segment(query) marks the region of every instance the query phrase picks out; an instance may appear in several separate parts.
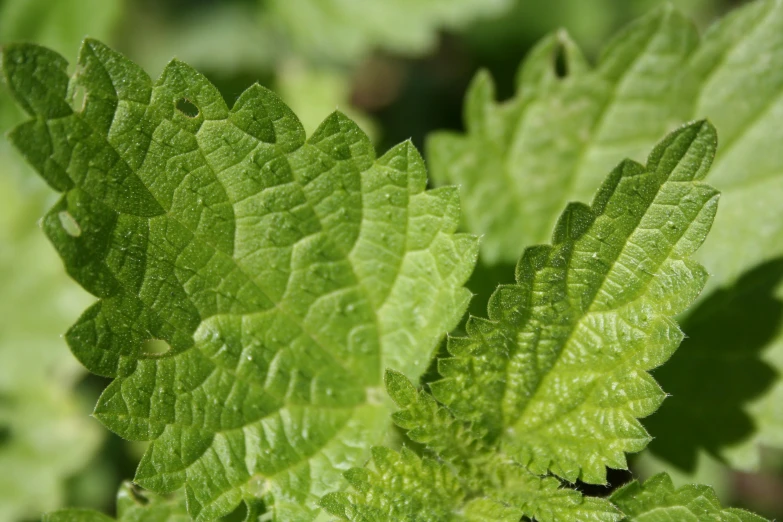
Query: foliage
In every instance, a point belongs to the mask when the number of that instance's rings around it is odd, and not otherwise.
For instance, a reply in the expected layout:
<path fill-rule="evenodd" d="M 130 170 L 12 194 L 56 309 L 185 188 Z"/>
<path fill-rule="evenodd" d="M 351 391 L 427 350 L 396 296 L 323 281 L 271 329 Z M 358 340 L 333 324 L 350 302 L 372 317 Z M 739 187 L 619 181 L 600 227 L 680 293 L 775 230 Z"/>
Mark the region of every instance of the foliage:
<path fill-rule="evenodd" d="M 263 496 L 282 519 L 305 517 L 319 496 L 339 486 L 339 468 L 362 460 L 369 445 L 384 440 L 387 413 L 377 390 L 383 367 L 396 367 L 415 380 L 424 370 L 441 336 L 458 322 L 470 296 L 462 286 L 475 261 L 476 239 L 453 233 L 459 216 L 455 189 L 425 191 L 426 177 L 421 158 L 408 142 L 377 159 L 368 138 L 347 118 L 336 112 L 307 140 L 298 119 L 273 93 L 257 85 L 247 90 L 229 111 L 213 85 L 184 63 L 172 61 L 155 85 L 136 65 L 99 43 L 88 39 L 81 50 L 78 73 L 69 85 L 63 57 L 35 45 L 8 45 L 3 56 L 5 75 L 15 97 L 33 118 L 8 136 L 50 184 L 66 194 L 45 217 L 43 226 L 74 278 L 101 300 L 87 311 L 66 336 L 74 354 L 89 370 L 115 379 L 100 398 L 94 415 L 112 430 L 130 440 L 153 440 L 136 472 L 136 483 L 161 493 L 185 486 L 189 512 L 198 520 L 212 519 L 232 511 L 245 497 Z M 170 348 L 165 354 L 145 353 L 146 341 L 164 340 Z"/>
<path fill-rule="evenodd" d="M 330 513 L 351 521 L 398 520 L 519 520 L 522 515 L 540 521 L 645 519 L 644 511 L 683 504 L 701 516 L 705 511 L 689 505 L 691 493 L 663 495 L 653 486 L 669 477 L 656 478 L 647 489 L 628 486 L 611 499 L 620 510 L 603 500 L 583 497 L 545 474 L 549 471 L 569 481 L 605 482 L 606 466 L 626 468 L 625 453 L 641 450 L 650 439 L 635 418 L 649 415 L 660 405 L 664 394 L 646 371 L 664 362 L 678 345 L 682 335 L 671 319 L 697 296 L 707 278 L 704 269 L 689 258 L 702 242 L 713 220 L 718 194 L 703 182 L 716 147 L 714 127 L 700 121 L 672 133 L 652 152 L 645 167 L 630 161 L 622 162 L 605 181 L 590 207 L 572 203 L 558 220 L 551 246 L 528 247 L 517 266 L 517 284 L 498 287 L 489 304 L 489 320 L 470 318 L 465 338 L 449 338 L 450 357 L 438 362 L 443 379 L 430 384 L 431 394 L 417 391 L 400 373 L 387 372 L 387 391 L 402 409 L 392 417 L 414 442 L 425 444 L 429 454 L 421 459 L 405 448 L 399 455 L 384 448 L 373 450 L 372 471 L 357 469 L 345 473 L 354 491 L 328 495 L 322 504 Z M 737 521 L 758 519 L 737 510 Z"/>
<path fill-rule="evenodd" d="M 629 521 L 666 522 L 673 520 L 685 522 L 696 522 L 704 520 L 714 520 L 724 522 L 763 522 L 762 518 L 742 510 L 731 508 L 722 510 L 714 491 L 707 486 L 691 485 L 676 489 L 668 475 L 660 474 L 649 479 L 642 485 L 635 481 L 614 492 L 609 498 L 624 511 Z"/>
<path fill-rule="evenodd" d="M 66 500 L 66 479 L 88 466 L 103 438 L 100 427 L 85 415 L 89 410 L 86 397 L 75 389 L 85 370 L 71 356 L 60 337 L 91 299 L 63 273 L 59 259 L 40 232 L 36 221 L 51 203 L 49 192 L 32 174 L 22 158 L 4 139 L 0 139 L 0 293 L 3 297 L 0 307 L 0 470 L 0 521 L 15 521 L 39 516 L 42 511 L 59 508 Z M 72 50 L 88 29 L 104 37 L 116 20 L 118 3 L 112 1 L 68 0 L 40 9 L 47 2 L 26 0 L 0 3 L 0 43 L 18 39 L 34 39 L 64 52 Z M 0 132 L 4 133 L 21 120 L 21 113 L 17 111 L 0 82 Z"/>
<path fill-rule="evenodd" d="M 186 63 L 172 60 L 154 82 L 138 65 L 95 39 L 86 39 L 73 69 L 58 52 L 84 27 L 115 21 L 121 1 L 78 17 L 50 45 L 15 43 L 2 49 L 2 79 L 29 119 L 8 133 L 9 140 L 61 198 L 40 222 L 72 278 L 97 298 L 65 336 L 73 354 L 90 372 L 110 378 L 93 415 L 110 430 L 147 447 L 133 481 L 119 488 L 116 520 L 375 521 L 477 521 L 765 520 L 744 510 L 723 508 L 710 486 L 676 487 L 668 474 L 629 484 L 604 497 L 581 484 L 607 485 L 607 469 L 628 469 L 627 455 L 646 448 L 689 470 L 703 450 L 740 468 L 754 468 L 759 444 L 782 446 L 783 278 L 779 208 L 781 155 L 772 151 L 780 136 L 783 0 L 758 0 L 721 20 L 701 38 L 685 17 L 664 6 L 619 34 L 592 67 L 563 30 L 540 42 L 520 69 L 515 98 L 497 104 L 489 75 L 477 75 L 466 102 L 467 133 L 438 133 L 427 144 L 437 183 L 461 183 L 466 209 L 461 213 L 457 187 L 427 189 L 425 164 L 410 140 L 377 157 L 369 138 L 350 118 L 336 111 L 319 124 L 323 108 L 350 97 L 348 71 L 375 50 L 418 54 L 432 48 L 437 28 L 461 28 L 468 20 L 507 9 L 509 1 L 264 2 L 259 37 L 253 37 L 252 4 L 226 4 L 189 29 L 194 52 L 233 75 L 245 65 L 272 69 L 281 98 L 257 84 L 237 95 L 219 77 L 214 84 Z M 18 205 L 25 182 L 10 188 L 2 219 L 23 223 L 2 257 L 7 311 L 0 347 L 33 346 L 24 357 L 0 350 L 0 466 L 13 470 L 0 480 L 0 515 L 14 519 L 62 504 L 62 479 L 86 463 L 99 437 L 83 417 L 74 419 L 76 371 L 64 350 L 51 349 L 49 327 L 36 329 L 36 311 L 15 304 L 61 299 L 67 312 L 88 304 L 55 279 L 30 279 L 50 267 L 29 230 L 46 198 L 36 189 L 24 209 Z M 0 3 L 0 36 L 45 41 L 51 19 L 94 0 L 69 0 L 36 21 L 39 0 Z M 112 521 L 97 511 L 73 507 L 45 515 L 48 522 Z M 486 315 L 460 322 L 471 296 L 465 285 L 482 293 L 493 288 Z M 457 232 L 460 219 L 471 232 L 485 235 L 478 276 L 466 284 L 480 251 L 477 237 Z M 718 192 L 703 181 L 715 158 L 710 181 L 725 191 L 714 229 L 702 250 L 718 206 Z M 17 121 L 6 100 L 0 97 L 0 124 Z M 228 38 L 239 54 L 225 59 L 218 43 Z M 590 205 L 567 202 L 594 195 Z M 63 433 L 61 446 L 48 434 Z"/>
<path fill-rule="evenodd" d="M 489 264 L 513 261 L 525 246 L 542 241 L 565 201 L 583 199 L 597 187 L 603 172 L 621 155 L 638 159 L 663 133 L 687 119 L 709 117 L 722 137 L 711 180 L 722 193 L 721 209 L 709 239 L 697 255 L 712 275 L 709 285 L 715 299 L 751 269 L 770 272 L 764 277 L 774 285 L 776 260 L 783 254 L 783 222 L 779 214 L 783 182 L 783 155 L 774 152 L 782 141 L 783 87 L 783 1 L 761 0 L 738 9 L 711 27 L 701 40 L 692 24 L 671 7 L 662 8 L 629 26 L 607 46 L 595 67 L 590 66 L 564 31 L 548 37 L 532 51 L 519 70 L 516 96 L 506 103 L 494 103 L 492 81 L 486 73 L 476 76 L 465 101 L 466 134 L 440 133 L 430 138 L 427 149 L 433 177 L 438 183 L 461 184 L 465 226 L 482 237 L 482 259 Z M 693 467 L 699 446 L 738 467 L 751 470 L 758 465 L 758 445 L 783 446 L 783 383 L 773 376 L 783 370 L 783 338 L 780 333 L 779 297 L 783 289 L 767 289 L 742 303 L 724 301 L 720 307 L 706 301 L 684 325 L 690 339 L 661 377 L 663 387 L 675 395 L 663 408 L 664 417 L 653 417 L 654 451 L 683 467 Z M 700 438 L 708 425 L 712 433 L 698 442 L 675 446 L 676 435 L 686 422 L 688 431 Z M 739 313 L 754 317 L 756 337 L 746 339 L 747 324 L 721 319 Z M 724 388 L 725 379 L 715 378 L 730 373 L 731 389 Z M 684 367 L 703 366 L 710 365 L 695 374 Z M 717 345 L 719 355 L 704 358 L 704 349 L 712 353 Z M 725 408 L 727 395 L 732 395 L 733 408 Z M 737 372 L 736 359 L 740 359 L 746 371 Z"/>
<path fill-rule="evenodd" d="M 436 42 L 436 30 L 444 26 L 457 27 L 466 23 L 479 14 L 498 14 L 511 4 L 510 0 L 368 0 L 361 2 L 346 0 L 270 0 L 267 16 L 274 17 L 275 22 L 283 26 L 294 46 L 305 54 L 339 62 L 356 62 L 377 48 L 405 54 L 419 54 L 432 48 Z"/>

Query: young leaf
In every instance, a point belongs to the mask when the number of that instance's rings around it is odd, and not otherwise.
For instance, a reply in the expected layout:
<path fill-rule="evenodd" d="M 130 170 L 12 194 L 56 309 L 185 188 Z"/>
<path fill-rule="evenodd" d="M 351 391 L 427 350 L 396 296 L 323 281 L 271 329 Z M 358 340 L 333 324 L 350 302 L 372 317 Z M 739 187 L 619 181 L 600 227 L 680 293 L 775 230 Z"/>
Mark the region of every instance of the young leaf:
<path fill-rule="evenodd" d="M 649 478 L 643 485 L 635 481 L 615 491 L 610 498 L 626 515 L 625 521 L 634 522 L 668 522 L 674 520 L 684 522 L 714 521 L 727 522 L 765 522 L 763 518 L 741 509 L 722 509 L 718 499 L 713 490 L 707 486 L 699 485 L 689 485 L 676 490 L 669 475 L 662 473 Z"/>
<path fill-rule="evenodd" d="M 666 137 L 650 154 L 646 167 L 628 160 L 618 165 L 599 190 L 590 206 L 570 203 L 554 230 L 552 246 L 529 247 L 518 264 L 515 285 L 500 286 L 489 302 L 489 319 L 470 318 L 465 338 L 449 338 L 448 350 L 455 357 L 439 361 L 439 370 L 444 379 L 431 384 L 434 397 L 452 409 L 460 419 L 472 423 L 507 454 L 539 475 L 549 471 L 570 481 L 605 482 L 606 467 L 626 468 L 625 453 L 641 451 L 651 439 L 636 418 L 647 416 L 659 407 L 665 394 L 647 372 L 667 360 L 683 338 L 673 319 L 699 295 L 708 274 L 690 257 L 704 240 L 717 208 L 718 193 L 703 182 L 716 148 L 715 129 L 701 121 L 684 127 Z"/>
<path fill-rule="evenodd" d="M 381 522 L 388 520 L 420 522 L 433 521 L 456 522 L 466 519 L 454 513 L 453 506 L 461 506 L 465 495 L 456 476 L 443 464 L 428 458 L 422 459 L 406 447 L 399 453 L 384 447 L 374 447 L 372 453 L 373 471 L 362 468 L 350 469 L 345 475 L 352 488 L 350 493 L 331 493 L 321 501 L 327 512 L 342 519 L 354 521 Z M 522 513 L 515 513 L 517 521 Z"/>
<path fill-rule="evenodd" d="M 492 80 L 485 72 L 476 76 L 464 103 L 466 134 L 437 133 L 429 139 L 427 154 L 435 182 L 461 185 L 466 228 L 483 235 L 482 254 L 487 262 L 515 262 L 525 247 L 545 241 L 565 202 L 587 199 L 600 184 L 603 173 L 624 155 L 638 161 L 668 131 L 685 121 L 709 117 L 723 138 L 713 169 L 714 183 L 725 193 L 715 230 L 699 257 L 722 284 L 746 269 L 783 252 L 783 221 L 776 212 L 783 170 L 783 156 L 774 152 L 783 135 L 777 122 L 783 106 L 783 4 L 778 0 L 760 0 L 738 9 L 710 28 L 701 40 L 692 24 L 671 7 L 664 7 L 628 26 L 605 48 L 595 68 L 589 65 L 566 33 L 560 32 L 543 40 L 526 58 L 517 77 L 517 95 L 507 103 L 495 103 Z M 555 67 L 558 57 L 565 59 L 565 76 L 559 76 Z M 759 209 L 752 216 L 743 211 L 751 203 Z"/>
<path fill-rule="evenodd" d="M 497 511 L 501 521 L 507 517 L 515 522 L 523 515 L 542 522 L 576 520 L 615 521 L 619 519 L 618 511 L 603 499 L 584 497 L 577 491 L 563 487 L 560 481 L 553 477 L 540 477 L 531 473 L 500 452 L 497 444 L 483 440 L 483 433 L 470 424 L 459 421 L 449 409 L 441 405 L 428 393 L 416 390 L 405 376 L 389 369 L 386 373 L 387 391 L 401 409 L 393 414 L 394 423 L 408 431 L 409 438 L 415 442 L 424 444 L 429 456 L 424 459 L 433 458 L 447 464 L 448 468 L 459 480 L 462 493 L 444 501 L 455 512 L 462 497 L 478 499 L 467 502 L 459 511 L 468 515 L 467 520 L 491 520 L 486 513 Z M 370 499 L 336 493 L 333 499 L 342 499 L 342 503 L 354 504 L 372 502 L 374 498 L 388 497 L 388 503 L 404 504 L 405 493 L 394 489 L 393 472 L 382 494 L 374 493 Z M 416 487 L 424 492 L 429 486 L 422 482 Z M 405 474 L 398 466 L 396 473 Z"/>
<path fill-rule="evenodd" d="M 697 121 L 669 135 L 651 153 L 645 167 L 628 160 L 620 164 L 606 180 L 590 206 L 571 203 L 563 213 L 554 232 L 552 246 L 529 247 L 518 264 L 516 285 L 501 286 L 491 300 L 488 319 L 470 318 L 467 338 L 450 338 L 448 348 L 454 357 L 438 361 L 443 379 L 430 384 L 431 394 L 416 389 L 403 374 L 388 369 L 385 379 L 388 393 L 401 409 L 392 416 L 414 442 L 425 445 L 423 459 L 406 449 L 399 453 L 376 447 L 370 469 L 351 469 L 346 475 L 353 489 L 328 495 L 321 502 L 330 514 L 352 521 L 398 520 L 435 521 L 519 520 L 522 516 L 542 522 L 579 520 L 616 521 L 623 517 L 606 499 L 586 497 L 546 474 L 550 471 L 570 481 L 604 482 L 606 466 L 625 467 L 625 452 L 641 450 L 650 438 L 636 419 L 654 412 L 664 394 L 646 371 L 666 361 L 683 336 L 671 318 L 696 298 L 707 276 L 703 268 L 689 258 L 706 237 L 716 209 L 717 193 L 703 182 L 717 145 L 714 127 Z"/>
<path fill-rule="evenodd" d="M 638 159 L 668 129 L 688 119 L 709 117 L 723 138 L 712 171 L 713 184 L 722 192 L 721 208 L 709 239 L 695 256 L 711 272 L 710 288 L 732 293 L 745 291 L 730 288 L 752 269 L 767 270 L 783 255 L 783 222 L 780 200 L 783 189 L 783 126 L 778 124 L 783 113 L 783 1 L 758 0 L 732 12 L 709 29 L 701 40 L 691 24 L 670 7 L 661 9 L 624 29 L 606 48 L 595 67 L 590 67 L 563 31 L 541 42 L 526 59 L 518 75 L 517 94 L 509 103 L 494 103 L 492 81 L 483 73 L 475 78 L 465 103 L 466 134 L 437 133 L 427 144 L 434 181 L 461 184 L 465 224 L 470 231 L 483 234 L 482 259 L 490 263 L 514 261 L 524 247 L 544 240 L 564 201 L 584 198 L 598 186 L 601 173 L 623 155 Z M 752 331 L 769 333 L 746 339 L 747 324 L 723 319 L 733 312 L 714 306 L 699 312 L 698 324 L 710 324 L 711 336 L 698 338 L 696 330 L 680 352 L 658 380 L 673 395 L 662 409 L 694 410 L 667 428 L 658 423 L 654 451 L 681 466 L 690 467 L 700 447 L 737 467 L 752 469 L 759 463 L 758 444 L 783 447 L 783 381 L 768 376 L 783 373 L 783 338 L 780 334 L 780 314 L 771 314 L 778 304 L 755 316 Z M 688 373 L 688 380 L 676 379 L 676 367 L 702 365 L 698 346 L 709 347 L 714 369 L 735 374 L 738 358 L 757 378 L 731 379 L 732 406 L 723 401 L 727 389 L 714 390 L 715 372 Z M 679 433 L 701 433 L 706 425 L 715 427 L 708 440 L 683 445 Z M 768 303 L 783 291 L 779 283 L 760 297 Z M 555 66 L 559 56 L 565 60 L 566 75 L 559 76 Z M 742 314 L 757 305 L 744 299 Z M 703 412 L 714 413 L 704 421 Z"/>
<path fill-rule="evenodd" d="M 341 487 L 340 470 L 365 458 L 371 445 L 384 439 L 388 410 L 380 398 L 381 370 L 393 366 L 414 380 L 423 372 L 442 335 L 459 321 L 470 295 L 462 286 L 476 261 L 476 238 L 455 233 L 459 211 L 456 189 L 427 190 L 424 163 L 411 143 L 402 143 L 377 160 L 366 134 L 338 112 L 329 117 L 308 140 L 297 117 L 273 93 L 257 85 L 244 92 L 230 110 L 210 81 L 182 62 L 172 61 L 155 84 L 138 66 L 94 39 L 83 44 L 75 76 L 69 80 L 63 57 L 35 45 L 10 45 L 3 52 L 3 72 L 14 96 L 33 119 L 11 131 L 10 138 L 45 179 L 65 195 L 44 219 L 44 228 L 74 279 L 100 299 L 66 334 L 73 353 L 91 371 L 114 379 L 99 400 L 94 415 L 109 428 L 127 439 L 152 441 L 137 470 L 135 482 L 161 494 L 185 487 L 189 513 L 200 522 L 230 513 L 242 500 L 262 497 L 277 520 L 304 520 L 315 515 L 317 497 Z M 168 350 L 161 354 L 145 349 L 151 341 L 164 341 Z"/>
<path fill-rule="evenodd" d="M 169 497 L 160 496 L 149 492 L 142 492 L 135 488 L 129 483 L 123 483 L 117 495 L 117 522 L 187 522 L 191 520 L 186 511 L 184 495 L 173 495 Z M 95 510 L 72 508 L 48 513 L 43 516 L 42 522 L 111 522 L 116 520 Z"/>
<path fill-rule="evenodd" d="M 471 478 L 457 473 L 446 464 L 430 456 L 420 457 L 405 447 L 399 453 L 384 447 L 373 448 L 372 469 L 354 468 L 345 473 L 352 487 L 350 491 L 328 494 L 321 502 L 327 512 L 344 520 L 368 522 L 384 522 L 389 520 L 403 522 L 518 522 L 522 516 L 528 516 L 540 522 L 563 522 L 577 520 L 595 522 L 617 522 L 622 515 L 605 499 L 583 498 L 579 492 L 561 487 L 558 479 L 536 477 L 518 466 L 495 459 L 488 462 L 484 470 L 485 490 L 472 490 L 465 486 L 464 479 Z"/>

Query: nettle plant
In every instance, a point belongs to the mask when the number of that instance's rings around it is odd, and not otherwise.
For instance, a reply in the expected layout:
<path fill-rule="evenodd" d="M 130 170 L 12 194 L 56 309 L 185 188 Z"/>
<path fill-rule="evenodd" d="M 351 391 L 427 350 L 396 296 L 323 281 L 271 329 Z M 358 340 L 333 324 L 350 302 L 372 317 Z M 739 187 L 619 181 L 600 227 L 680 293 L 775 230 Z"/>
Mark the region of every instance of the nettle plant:
<path fill-rule="evenodd" d="M 606 498 L 584 495 L 574 483 L 605 484 L 608 468 L 627 469 L 626 454 L 641 451 L 652 439 L 639 420 L 656 412 L 666 394 L 648 372 L 669 360 L 684 336 L 674 319 L 699 297 L 709 274 L 692 256 L 707 237 L 718 207 L 719 193 L 704 181 L 717 151 L 717 131 L 701 114 L 670 92 L 658 94 L 670 67 L 691 74 L 686 64 L 697 46 L 717 63 L 728 58 L 716 49 L 754 24 L 781 25 L 781 2 L 760 2 L 720 25 L 702 45 L 679 16 L 667 8 L 632 26 L 610 46 L 596 71 L 591 71 L 562 33 L 542 43 L 522 69 L 519 98 L 495 109 L 482 75 L 470 93 L 467 137 L 438 136 L 430 144 L 439 179 L 468 179 L 468 228 L 488 219 L 487 260 L 518 258 L 514 283 L 499 285 L 490 299 L 486 318 L 470 317 L 458 334 L 449 337 L 434 378 L 424 378 L 446 333 L 458 327 L 472 295 L 465 287 L 480 252 L 477 236 L 457 232 L 461 217 L 457 187 L 428 188 L 424 162 L 412 143 L 404 143 L 377 157 L 368 137 L 342 113 L 332 113 L 308 139 L 295 114 L 271 91 L 254 84 L 230 108 L 209 80 L 183 62 L 171 61 L 155 83 L 135 64 L 96 40 L 85 40 L 74 75 L 68 76 L 66 60 L 51 50 L 27 43 L 3 48 L 3 74 L 11 94 L 31 118 L 7 136 L 49 185 L 64 195 L 41 222 L 71 276 L 98 299 L 65 335 L 73 354 L 91 372 L 114 379 L 99 399 L 94 416 L 125 439 L 150 442 L 131 485 L 122 486 L 118 500 L 118 520 L 213 520 L 230 515 L 248 520 L 457 521 L 760 521 L 760 516 L 722 506 L 709 486 L 676 487 L 665 473 L 625 485 Z M 546 156 L 569 189 L 598 188 L 590 205 L 564 202 L 572 196 L 543 181 L 530 189 L 545 198 L 530 207 L 508 201 L 520 192 L 504 191 L 510 153 L 524 136 L 533 136 L 531 162 Z M 638 126 L 658 140 L 643 163 L 615 156 L 606 135 L 625 136 Z M 112 520 L 96 512 L 71 508 L 46 515 L 49 522 Z M 534 245 L 556 202 L 561 208 L 549 245 Z M 555 75 L 554 62 L 565 52 L 570 75 Z M 645 141 L 631 132 L 632 157 Z M 541 122 L 549 106 L 554 117 L 548 126 Z M 592 138 L 603 147 L 583 152 Z M 496 188 L 499 205 L 485 204 Z M 631 110 L 619 127 L 607 127 Z M 541 146 L 551 135 L 557 147 Z"/>

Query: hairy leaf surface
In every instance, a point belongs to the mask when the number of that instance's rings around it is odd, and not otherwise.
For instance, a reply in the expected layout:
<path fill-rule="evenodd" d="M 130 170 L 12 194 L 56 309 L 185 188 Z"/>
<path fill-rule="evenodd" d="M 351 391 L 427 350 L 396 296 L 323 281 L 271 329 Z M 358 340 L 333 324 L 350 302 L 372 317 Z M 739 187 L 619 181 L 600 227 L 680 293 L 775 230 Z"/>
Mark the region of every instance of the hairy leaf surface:
<path fill-rule="evenodd" d="M 601 186 L 591 205 L 570 204 L 561 216 L 553 234 L 552 245 L 527 248 L 517 267 L 515 285 L 500 286 L 489 302 L 489 319 L 471 318 L 467 324 L 467 338 L 449 338 L 448 351 L 455 357 L 441 360 L 438 369 L 445 378 L 431 385 L 435 398 L 452 409 L 458 417 L 479 427 L 507 454 L 539 475 L 550 471 L 570 481 L 605 482 L 606 467 L 626 468 L 625 453 L 643 450 L 651 438 L 636 418 L 648 416 L 660 406 L 665 394 L 647 372 L 665 362 L 681 342 L 682 334 L 671 318 L 684 310 L 699 294 L 707 278 L 706 271 L 690 257 L 709 231 L 717 206 L 717 192 L 703 182 L 717 145 L 714 127 L 702 122 L 688 125 L 670 135 L 651 152 L 646 167 L 629 160 L 620 164 Z"/>
<path fill-rule="evenodd" d="M 451 337 L 447 346 L 453 357 L 439 360 L 439 369 L 444 378 L 429 385 L 431 392 L 416 389 L 401 372 L 386 371 L 387 392 L 401 409 L 392 416 L 413 442 L 424 445 L 423 458 L 405 448 L 399 454 L 387 448 L 375 448 L 370 466 L 346 471 L 352 490 L 326 495 L 321 503 L 331 514 L 350 521 L 402 520 L 435 521 L 519 520 L 521 516 L 544 522 L 579 520 L 616 521 L 623 517 L 606 499 L 586 497 L 547 473 L 553 473 L 569 481 L 605 482 L 606 466 L 626 468 L 625 453 L 642 449 L 650 438 L 636 419 L 650 414 L 661 404 L 664 394 L 647 371 L 665 362 L 683 337 L 672 318 L 696 298 L 706 279 L 706 272 L 690 257 L 707 236 L 717 205 L 717 192 L 703 182 L 717 146 L 714 127 L 698 121 L 673 132 L 652 151 L 645 166 L 626 159 L 607 178 L 590 206 L 572 203 L 561 216 L 550 244 L 528 248 L 518 264 L 516 285 L 500 286 L 489 303 L 489 319 L 470 318 L 466 338 Z"/>
<path fill-rule="evenodd" d="M 707 278 L 704 269 L 690 257 L 706 237 L 716 210 L 717 192 L 703 182 L 717 146 L 714 127 L 699 121 L 672 133 L 652 151 L 645 166 L 626 160 L 610 174 L 590 205 L 570 204 L 556 226 L 551 246 L 528 247 L 518 265 L 516 285 L 500 286 L 490 302 L 489 319 L 469 319 L 466 338 L 449 338 L 448 348 L 453 357 L 438 361 L 443 379 L 429 384 L 431 392 L 416 389 L 401 372 L 386 371 L 386 390 L 400 408 L 392 417 L 413 442 L 424 445 L 423 458 L 405 448 L 400 452 L 375 447 L 370 465 L 345 472 L 352 490 L 326 495 L 321 504 L 333 515 L 352 521 L 441 521 L 518 520 L 523 517 L 544 522 L 579 520 L 615 521 L 635 511 L 619 511 L 604 499 L 587 497 L 548 475 L 550 471 L 570 481 L 604 482 L 607 466 L 625 468 L 625 452 L 641 450 L 650 439 L 636 418 L 651 414 L 660 404 L 664 394 L 646 371 L 666 361 L 683 336 L 671 318 L 695 299 Z"/>
<path fill-rule="evenodd" d="M 676 490 L 669 475 L 662 473 L 652 477 L 642 484 L 635 481 L 614 492 L 609 499 L 625 513 L 628 522 L 695 522 L 707 521 L 726 522 L 765 522 L 763 518 L 743 510 L 730 508 L 722 509 L 715 493 L 710 487 L 702 485 L 688 485 Z"/>
<path fill-rule="evenodd" d="M 152 441 L 137 470 L 135 482 L 155 492 L 169 492 L 185 486 L 188 511 L 197 520 L 210 520 L 231 512 L 243 499 L 263 498 L 278 520 L 305 520 L 315 515 L 317 497 L 342 487 L 341 470 L 365 458 L 371 444 L 383 441 L 388 421 L 379 386 L 383 368 L 392 367 L 417 380 L 442 335 L 459 321 L 470 295 L 462 286 L 476 260 L 476 239 L 455 233 L 459 212 L 456 189 L 425 190 L 426 174 L 421 157 L 410 143 L 402 143 L 377 160 L 368 137 L 345 116 L 335 112 L 307 139 L 298 118 L 273 93 L 257 85 L 244 92 L 230 110 L 212 83 L 186 64 L 173 60 L 154 84 L 138 66 L 95 40 L 86 40 L 73 78 L 67 77 L 63 57 L 35 45 L 8 45 L 3 54 L 4 75 L 17 101 L 33 118 L 10 133 L 10 139 L 53 188 L 65 194 L 44 219 L 44 228 L 74 278 L 99 299 L 66 334 L 73 353 L 91 371 L 114 379 L 99 400 L 94 415 L 109 428 L 127 439 Z M 152 341 L 165 341 L 165 354 L 150 350 Z"/>
<path fill-rule="evenodd" d="M 622 517 L 617 509 L 604 499 L 583 497 L 581 493 L 562 485 L 555 477 L 537 477 L 498 451 L 496 445 L 482 441 L 482 432 L 459 420 L 446 408 L 438 404 L 427 391 L 418 391 L 402 374 L 389 370 L 385 376 L 388 393 L 402 409 L 394 414 L 395 424 L 407 430 L 411 440 L 425 445 L 427 452 L 422 459 L 405 447 L 398 453 L 382 446 L 374 448 L 370 469 L 355 468 L 345 473 L 353 489 L 346 493 L 334 493 L 326 496 L 321 503 L 330 513 L 346 520 L 357 521 L 379 521 L 391 520 L 428 522 L 433 521 L 499 521 L 518 522 L 523 515 L 542 522 L 563 522 L 577 520 L 600 522 L 616 522 Z"/>
<path fill-rule="evenodd" d="M 769 310 L 778 309 L 783 287 L 766 291 L 731 289 L 735 283 L 759 278 L 748 270 L 766 271 L 768 280 L 775 284 L 774 266 L 783 254 L 783 219 L 780 202 L 783 191 L 783 127 L 778 123 L 783 117 L 783 1 L 759 0 L 728 14 L 700 38 L 693 26 L 672 8 L 664 8 L 632 24 L 607 46 L 595 67 L 591 67 L 565 33 L 555 34 L 534 48 L 519 71 L 516 96 L 506 103 L 495 103 L 491 79 L 485 74 L 477 75 L 465 102 L 466 135 L 438 133 L 427 145 L 433 178 L 440 183 L 459 183 L 463 189 L 464 223 L 469 230 L 483 234 L 482 255 L 487 263 L 513 262 L 525 246 L 544 240 L 564 202 L 583 198 L 596 188 L 604 171 L 623 155 L 638 159 L 665 131 L 689 119 L 709 117 L 722 137 L 712 171 L 712 182 L 722 193 L 721 210 L 708 240 L 696 256 L 711 272 L 710 290 L 724 287 L 720 292 L 756 294 L 756 301 L 744 298 L 739 310 L 724 299 L 721 307 L 712 302 L 685 326 L 712 323 L 711 334 L 697 338 L 695 329 L 671 366 L 659 377 L 665 390 L 674 394 L 661 411 L 674 408 L 667 417 L 686 412 L 689 424 L 662 422 L 657 425 L 655 451 L 682 467 L 693 466 L 699 446 L 738 467 L 753 468 L 758 462 L 758 444 L 783 447 L 783 382 L 770 376 L 783 373 L 783 319 Z M 717 427 L 706 440 L 679 445 L 677 432 L 702 433 L 706 425 Z M 755 337 L 745 338 L 746 324 L 733 319 L 738 312 L 753 317 Z M 724 389 L 716 375 L 731 374 L 731 408 L 726 406 Z M 684 381 L 672 373 L 683 366 L 704 368 Z M 565 76 L 559 76 L 554 65 L 560 56 L 565 62 Z M 709 360 L 710 370 L 705 369 L 704 350 L 714 354 Z M 746 372 L 737 371 L 736 360 L 741 360 Z"/>

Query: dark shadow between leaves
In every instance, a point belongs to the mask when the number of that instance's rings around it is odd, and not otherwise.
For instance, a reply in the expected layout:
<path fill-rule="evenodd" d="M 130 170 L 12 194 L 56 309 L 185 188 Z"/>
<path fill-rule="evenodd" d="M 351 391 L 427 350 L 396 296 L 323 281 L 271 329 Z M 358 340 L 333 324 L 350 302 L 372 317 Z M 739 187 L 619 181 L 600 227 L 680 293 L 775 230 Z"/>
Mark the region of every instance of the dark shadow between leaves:
<path fill-rule="evenodd" d="M 515 264 L 501 264 L 494 266 L 485 265 L 480 258 L 466 286 L 473 294 L 467 311 L 456 328 L 450 334 L 454 336 L 465 335 L 465 325 L 469 316 L 487 317 L 487 308 L 490 297 L 500 284 L 513 284 L 515 280 Z M 420 378 L 420 384 L 426 384 L 441 379 L 437 369 L 437 363 L 438 359 L 449 357 L 447 346 L 447 339 L 443 339 L 430 362 L 428 368 Z"/>
<path fill-rule="evenodd" d="M 670 396 L 656 413 L 644 422 L 654 439 L 650 445 L 650 451 L 686 471 L 694 471 L 700 447 L 719 459 L 721 449 L 740 442 L 752 434 L 755 428 L 753 420 L 742 410 L 747 404 L 767 391 L 777 378 L 776 371 L 761 359 L 762 352 L 770 341 L 778 334 L 783 317 L 783 302 L 773 296 L 775 288 L 783 279 L 783 257 L 760 265 L 742 276 L 734 286 L 715 291 L 695 308 L 681 324 L 687 336 L 670 361 L 652 374 Z"/>
<path fill-rule="evenodd" d="M 515 264 L 500 264 L 493 266 L 486 266 L 480 259 L 474 271 L 466 285 L 469 290 L 474 294 L 468 309 L 468 314 L 479 317 L 487 317 L 487 309 L 490 298 L 499 285 L 511 284 L 515 283 Z"/>

